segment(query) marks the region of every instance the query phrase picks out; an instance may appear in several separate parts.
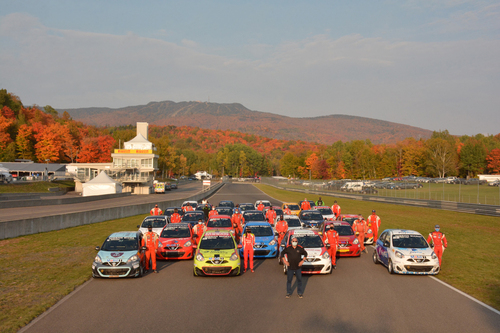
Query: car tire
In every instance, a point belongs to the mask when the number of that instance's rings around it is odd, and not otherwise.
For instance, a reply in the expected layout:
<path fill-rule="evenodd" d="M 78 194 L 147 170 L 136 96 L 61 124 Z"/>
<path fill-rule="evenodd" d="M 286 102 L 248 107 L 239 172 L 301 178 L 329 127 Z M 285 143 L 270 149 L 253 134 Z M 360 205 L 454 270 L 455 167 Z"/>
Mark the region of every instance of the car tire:
<path fill-rule="evenodd" d="M 143 277 L 144 273 L 144 270 L 142 266 L 140 264 L 139 273 L 137 276 L 137 278 L 139 278 Z"/>
<path fill-rule="evenodd" d="M 374 263 L 375 264 L 379 264 L 379 262 L 376 250 L 375 251 L 374 249 L 372 258 Z"/>
<path fill-rule="evenodd" d="M 389 274 L 394 274 L 394 272 L 393 265 L 391 260 L 389 260 L 388 263 L 387 267 Z"/>

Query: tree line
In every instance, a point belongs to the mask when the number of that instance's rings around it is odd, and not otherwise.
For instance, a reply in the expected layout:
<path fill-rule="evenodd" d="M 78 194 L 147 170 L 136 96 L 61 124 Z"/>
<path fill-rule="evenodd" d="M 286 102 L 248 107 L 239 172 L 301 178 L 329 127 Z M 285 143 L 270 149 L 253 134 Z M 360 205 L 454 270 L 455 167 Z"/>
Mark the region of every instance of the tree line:
<path fill-rule="evenodd" d="M 273 139 L 229 130 L 212 130 L 186 126 L 157 126 L 153 124 L 149 127 L 149 140 L 156 146 L 160 172 L 169 176 L 191 174 L 203 169 L 217 176 L 230 175 L 237 177 L 259 175 L 265 176 L 278 175 L 302 178 L 327 179 L 372 179 L 395 176 L 420 176 L 441 177 L 450 176 L 473 177 L 481 173 L 500 173 L 500 135 L 453 136 L 446 131 L 434 132 L 430 139 L 420 139 L 408 138 L 398 143 L 374 145 L 368 140 L 359 140 L 347 142 L 338 141 L 331 145 L 301 141 Z M 111 152 L 136 136 L 136 127 L 132 125 L 116 127 L 100 127 L 90 126 L 74 120 L 65 112 L 61 115 L 50 106 L 41 107 L 37 106 L 25 107 L 18 97 L 2 89 L 0 93 L 0 161 L 13 161 L 17 159 L 25 159 L 43 163 L 47 162 L 64 163 L 74 162 L 87 163 L 100 163 L 111 162 Z"/>

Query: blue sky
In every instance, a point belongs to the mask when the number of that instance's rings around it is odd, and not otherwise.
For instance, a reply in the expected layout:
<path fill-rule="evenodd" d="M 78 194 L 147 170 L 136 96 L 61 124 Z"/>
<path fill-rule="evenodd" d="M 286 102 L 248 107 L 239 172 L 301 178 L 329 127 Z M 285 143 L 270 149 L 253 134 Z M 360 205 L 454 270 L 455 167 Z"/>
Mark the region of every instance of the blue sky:
<path fill-rule="evenodd" d="M 392 121 L 433 130 L 447 130 L 456 135 L 497 134 L 500 130 L 500 2 L 486 0 L 284 1 L 15 1 L 0 0 L 0 87 L 21 97 L 24 104 L 50 105 L 56 108 L 111 107 L 146 104 L 151 101 L 208 101 L 222 103 L 239 102 L 250 109 L 296 117 L 344 114 Z"/>

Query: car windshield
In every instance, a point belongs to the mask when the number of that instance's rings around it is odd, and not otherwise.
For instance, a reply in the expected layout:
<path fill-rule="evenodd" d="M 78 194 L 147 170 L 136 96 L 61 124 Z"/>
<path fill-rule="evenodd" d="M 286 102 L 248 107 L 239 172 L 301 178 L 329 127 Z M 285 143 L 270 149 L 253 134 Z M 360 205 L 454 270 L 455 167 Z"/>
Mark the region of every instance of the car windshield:
<path fill-rule="evenodd" d="M 257 237 L 260 237 L 273 236 L 273 231 L 271 227 L 269 226 L 250 226 L 251 232 L 253 234 Z"/>
<path fill-rule="evenodd" d="M 275 210 L 277 216 L 280 217 L 278 216 L 283 215 L 283 213 L 282 209 L 278 208 L 274 209 L 274 212 Z"/>
<path fill-rule="evenodd" d="M 341 220 L 347 222 L 348 222 L 351 226 L 356 219 L 357 221 L 357 218 L 355 217 L 345 217 Z"/>
<path fill-rule="evenodd" d="M 298 235 L 294 234 L 293 237 L 297 237 L 298 243 L 300 245 L 305 248 L 315 248 L 322 247 L 324 246 L 323 242 L 319 236 L 317 235 Z"/>
<path fill-rule="evenodd" d="M 189 205 L 194 209 L 196 208 L 198 204 L 194 202 L 189 202 Z M 184 206 L 182 207 L 187 206 L 188 203 L 182 205 Z"/>
<path fill-rule="evenodd" d="M 219 206 L 224 207 L 232 207 L 230 208 L 234 207 L 234 203 L 230 201 L 221 201 L 219 204 Z"/>
<path fill-rule="evenodd" d="M 166 224 L 166 219 L 152 218 L 146 218 L 142 223 L 141 227 L 143 228 L 147 228 L 150 224 L 153 228 L 163 228 Z"/>
<path fill-rule="evenodd" d="M 190 232 L 188 227 L 181 227 L 169 226 L 163 230 L 160 237 L 165 238 L 186 238 L 191 236 Z"/>
<path fill-rule="evenodd" d="M 221 236 L 213 235 L 207 232 L 200 242 L 199 249 L 206 249 L 204 250 L 212 249 L 216 249 L 220 250 L 225 249 L 234 249 L 235 245 L 232 237 L 228 236 Z"/>
<path fill-rule="evenodd" d="M 174 213 L 174 209 L 167 209 L 166 211 L 165 209 L 164 215 L 169 216 L 170 216 Z M 179 215 L 183 215 L 184 213 L 184 211 L 180 208 L 179 207 L 177 212 Z"/>
<path fill-rule="evenodd" d="M 323 216 L 318 212 L 304 212 L 299 216 L 304 220 L 323 220 Z"/>
<path fill-rule="evenodd" d="M 323 215 L 333 215 L 333 213 L 331 209 L 332 208 L 315 208 Z"/>
<path fill-rule="evenodd" d="M 240 208 L 241 211 L 251 210 L 255 210 L 255 208 L 253 204 L 240 204 L 239 208 Z"/>
<path fill-rule="evenodd" d="M 246 222 L 251 221 L 264 221 L 266 220 L 263 213 L 261 212 L 247 212 L 244 214 L 244 218 Z"/>
<path fill-rule="evenodd" d="M 287 221 L 288 227 L 301 227 L 301 224 L 299 219 L 295 218 L 292 218 L 288 219 L 284 219 Z"/>
<path fill-rule="evenodd" d="M 188 213 L 183 216 L 182 219 L 183 222 L 188 222 L 197 221 L 200 219 L 204 219 L 204 213 L 200 212 L 201 213 L 196 212 L 198 213 Z"/>
<path fill-rule="evenodd" d="M 106 251 L 133 251 L 138 249 L 138 243 L 136 238 L 122 237 L 108 237 L 104 243 L 101 250 Z"/>
<path fill-rule="evenodd" d="M 290 210 L 300 210 L 300 207 L 298 205 L 294 204 L 289 204 L 288 207 Z"/>
<path fill-rule="evenodd" d="M 340 235 L 338 236 L 349 236 L 354 235 L 354 233 L 352 229 L 352 227 L 344 225 L 339 225 L 341 226 L 334 226 L 334 230 Z"/>
<path fill-rule="evenodd" d="M 207 224 L 207 227 L 216 228 L 221 228 L 232 227 L 232 224 L 230 219 L 228 218 L 213 218 L 209 220 Z"/>
<path fill-rule="evenodd" d="M 233 210 L 231 208 L 227 208 L 225 207 L 223 208 L 216 208 L 216 212 L 217 211 L 219 215 L 227 215 L 231 216 L 233 214 Z"/>
<path fill-rule="evenodd" d="M 393 247 L 404 248 L 426 248 L 429 246 L 428 245 L 425 239 L 420 235 L 398 234 L 392 236 L 393 246 Z"/>

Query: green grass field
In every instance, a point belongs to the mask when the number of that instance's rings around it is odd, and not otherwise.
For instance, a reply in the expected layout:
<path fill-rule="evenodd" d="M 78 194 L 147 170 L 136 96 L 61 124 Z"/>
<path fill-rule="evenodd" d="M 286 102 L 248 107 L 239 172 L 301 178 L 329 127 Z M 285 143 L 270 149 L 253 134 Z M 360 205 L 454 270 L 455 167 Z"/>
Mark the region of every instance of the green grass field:
<path fill-rule="evenodd" d="M 48 188 L 70 188 L 75 186 L 74 181 L 55 181 L 51 182 L 43 181 L 36 181 L 32 182 L 16 182 L 8 184 L 0 184 L 0 193 L 43 193 L 50 192 Z"/>
<path fill-rule="evenodd" d="M 400 228 L 415 230 L 419 232 L 427 238 L 428 234 L 433 231 L 435 225 L 439 224 L 448 241 L 448 248 L 443 255 L 442 272 L 436 277 L 493 307 L 500 310 L 500 256 L 499 250 L 500 246 L 500 218 L 432 209 L 353 200 L 322 196 L 323 201 L 330 206 L 337 200 L 343 213 L 362 214 L 366 219 L 374 208 L 381 219 L 381 229 Z M 308 200 L 317 200 L 318 196 L 314 195 L 280 190 L 266 185 L 255 185 L 272 197 L 281 201 L 290 202 L 297 202 L 307 197 Z"/>

